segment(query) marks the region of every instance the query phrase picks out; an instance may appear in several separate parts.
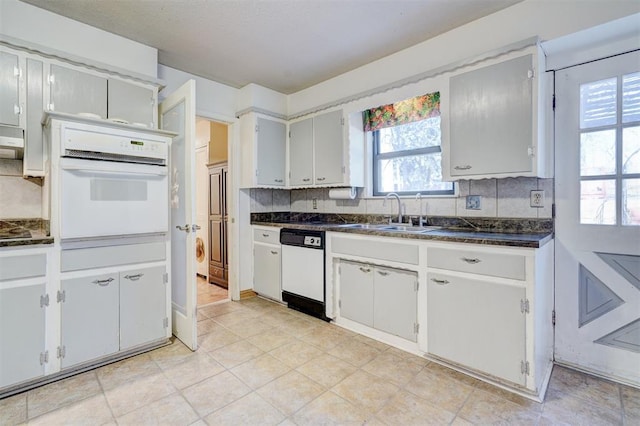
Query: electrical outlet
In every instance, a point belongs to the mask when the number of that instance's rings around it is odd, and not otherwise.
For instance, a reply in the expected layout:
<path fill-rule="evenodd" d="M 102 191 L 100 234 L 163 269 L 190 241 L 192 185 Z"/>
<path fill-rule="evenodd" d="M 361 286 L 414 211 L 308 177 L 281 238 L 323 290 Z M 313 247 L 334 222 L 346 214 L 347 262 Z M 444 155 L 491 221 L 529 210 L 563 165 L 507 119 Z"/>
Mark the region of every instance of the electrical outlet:
<path fill-rule="evenodd" d="M 531 190 L 530 193 L 530 206 L 534 208 L 543 208 L 544 206 L 544 190 Z"/>
<path fill-rule="evenodd" d="M 318 208 L 317 203 L 317 198 L 313 198 L 312 201 L 312 207 L 313 209 L 317 209 Z"/>
<path fill-rule="evenodd" d="M 466 209 L 476 210 L 480 210 L 481 208 L 481 196 L 477 195 L 470 195 L 466 196 Z"/>

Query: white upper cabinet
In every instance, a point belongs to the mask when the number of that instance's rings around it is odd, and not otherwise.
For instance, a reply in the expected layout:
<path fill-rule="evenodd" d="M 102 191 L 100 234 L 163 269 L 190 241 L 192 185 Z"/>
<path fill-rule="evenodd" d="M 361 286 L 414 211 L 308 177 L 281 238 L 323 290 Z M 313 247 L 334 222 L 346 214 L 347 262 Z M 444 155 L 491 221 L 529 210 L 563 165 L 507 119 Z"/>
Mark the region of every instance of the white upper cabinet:
<path fill-rule="evenodd" d="M 20 123 L 20 112 L 19 86 L 20 70 L 18 62 L 18 56 L 7 52 L 0 52 L 0 124 L 18 126 Z"/>
<path fill-rule="evenodd" d="M 359 131 L 355 131 L 353 135 L 345 136 L 344 118 L 342 110 L 337 110 L 306 119 L 291 123 L 289 135 L 289 187 L 325 186 L 363 186 L 364 178 L 364 137 L 361 123 L 359 123 Z"/>
<path fill-rule="evenodd" d="M 289 186 L 307 186 L 313 184 L 313 119 L 309 118 L 298 122 L 295 122 L 290 125 L 289 158 Z"/>
<path fill-rule="evenodd" d="M 254 113 L 248 113 L 240 118 L 241 136 L 242 175 L 241 182 L 242 188 L 261 187 L 285 188 L 286 132 L 286 126 L 284 122 L 259 116 Z"/>
<path fill-rule="evenodd" d="M 449 138 L 443 141 L 443 169 L 445 180 L 478 179 L 493 177 L 526 176 L 551 177 L 551 166 L 546 157 L 550 151 L 545 140 L 544 124 L 545 108 L 551 109 L 551 104 L 544 103 L 545 95 L 544 55 L 536 46 L 476 65 L 451 76 L 449 87 Z"/>
<path fill-rule="evenodd" d="M 156 121 L 154 114 L 156 104 L 155 100 L 156 96 L 154 89 L 115 79 L 109 77 L 108 82 L 108 118 L 124 120 L 130 123 L 143 124 L 148 127 L 154 128 Z"/>
<path fill-rule="evenodd" d="M 107 79 L 99 76 L 69 68 L 52 64 L 49 77 L 50 91 L 50 98 L 49 109 L 53 111 L 68 113 L 72 114 L 85 113 L 95 114 L 106 120 L 107 116 Z"/>

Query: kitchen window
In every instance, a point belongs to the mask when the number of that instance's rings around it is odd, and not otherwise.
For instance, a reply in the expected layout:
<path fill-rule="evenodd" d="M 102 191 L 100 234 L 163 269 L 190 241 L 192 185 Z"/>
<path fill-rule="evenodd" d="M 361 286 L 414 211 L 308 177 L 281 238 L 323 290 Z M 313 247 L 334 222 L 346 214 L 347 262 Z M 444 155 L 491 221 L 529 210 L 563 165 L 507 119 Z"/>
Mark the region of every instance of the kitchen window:
<path fill-rule="evenodd" d="M 440 100 L 439 91 L 414 98 L 364 111 L 365 130 L 372 132 L 373 142 L 373 196 L 379 196 L 394 192 L 400 195 L 411 195 L 419 193 L 423 195 L 454 195 L 454 183 L 442 181 L 441 155 L 441 133 Z"/>

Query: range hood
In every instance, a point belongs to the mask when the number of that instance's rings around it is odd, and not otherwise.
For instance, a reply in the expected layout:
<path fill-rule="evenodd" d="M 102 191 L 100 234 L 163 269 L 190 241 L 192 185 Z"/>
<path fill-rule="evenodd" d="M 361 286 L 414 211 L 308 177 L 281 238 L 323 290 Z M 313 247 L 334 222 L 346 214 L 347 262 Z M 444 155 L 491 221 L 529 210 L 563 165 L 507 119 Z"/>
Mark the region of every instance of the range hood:
<path fill-rule="evenodd" d="M 24 130 L 20 128 L 0 125 L 0 159 L 22 159 L 24 151 Z"/>

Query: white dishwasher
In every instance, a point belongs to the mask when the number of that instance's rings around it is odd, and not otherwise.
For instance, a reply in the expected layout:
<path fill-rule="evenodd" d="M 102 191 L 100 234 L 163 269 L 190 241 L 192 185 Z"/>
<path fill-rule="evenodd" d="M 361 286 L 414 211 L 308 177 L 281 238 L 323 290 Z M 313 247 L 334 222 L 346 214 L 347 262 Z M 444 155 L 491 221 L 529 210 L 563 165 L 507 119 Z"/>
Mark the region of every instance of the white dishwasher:
<path fill-rule="evenodd" d="M 329 321 L 325 314 L 325 235 L 324 231 L 293 229 L 281 229 L 280 238 L 282 253 L 282 300 L 287 303 L 288 307 L 318 318 Z"/>

